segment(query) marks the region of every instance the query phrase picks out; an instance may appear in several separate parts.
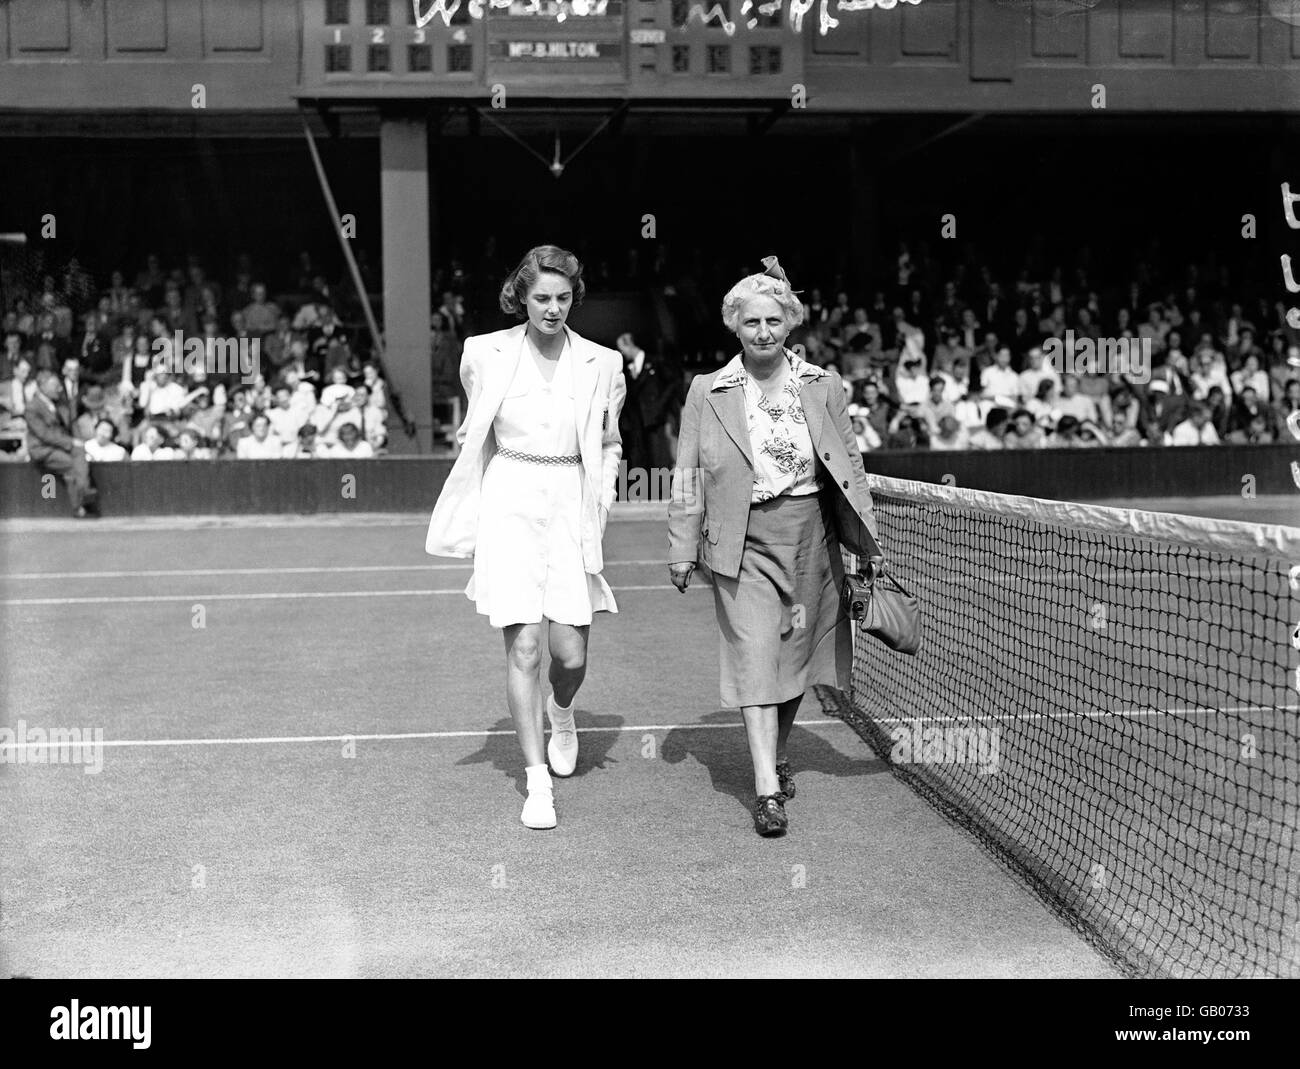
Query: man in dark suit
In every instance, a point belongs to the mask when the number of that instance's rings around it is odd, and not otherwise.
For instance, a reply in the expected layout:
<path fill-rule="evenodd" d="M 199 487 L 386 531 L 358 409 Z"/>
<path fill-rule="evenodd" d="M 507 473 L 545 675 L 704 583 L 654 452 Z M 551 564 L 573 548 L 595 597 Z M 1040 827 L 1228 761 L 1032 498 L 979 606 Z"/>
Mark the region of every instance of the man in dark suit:
<path fill-rule="evenodd" d="M 641 349 L 630 332 L 624 332 L 615 342 L 624 360 L 624 371 L 627 387 L 627 398 L 620 420 L 620 431 L 623 441 L 624 457 L 628 470 L 672 467 L 674 462 L 668 439 L 668 422 L 676 418 L 680 403 L 680 383 L 675 375 L 662 368 Z"/>
<path fill-rule="evenodd" d="M 84 450 L 84 441 L 73 436 L 73 416 L 64 396 L 64 387 L 58 375 L 44 369 L 37 376 L 37 389 L 25 411 L 27 430 L 27 449 L 32 461 L 40 470 L 61 476 L 67 488 L 73 515 L 78 518 L 87 518 L 87 505 L 93 505 L 95 492 L 90 485 L 88 462 Z"/>
<path fill-rule="evenodd" d="M 110 338 L 101 332 L 97 326 L 95 313 L 89 312 L 83 318 L 83 330 L 81 335 L 76 338 L 71 355 L 75 357 L 91 383 L 103 383 L 109 378 L 113 363 L 113 357 Z"/>

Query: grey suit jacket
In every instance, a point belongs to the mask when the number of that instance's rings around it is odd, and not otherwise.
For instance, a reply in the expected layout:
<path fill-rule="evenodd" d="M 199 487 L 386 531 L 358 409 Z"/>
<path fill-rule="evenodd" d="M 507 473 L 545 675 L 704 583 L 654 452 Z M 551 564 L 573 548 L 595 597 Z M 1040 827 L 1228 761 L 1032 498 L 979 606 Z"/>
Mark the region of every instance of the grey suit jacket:
<path fill-rule="evenodd" d="M 691 386 L 683 412 L 669 514 L 669 563 L 701 562 L 719 574 L 735 578 L 739 573 L 754 481 L 754 470 L 742 387 L 732 386 L 714 387 L 722 371 L 696 377 Z M 838 373 L 804 381 L 800 395 L 826 494 L 832 494 L 837 533 L 841 545 L 862 557 L 882 555 L 866 474 L 847 413 L 845 395 Z"/>

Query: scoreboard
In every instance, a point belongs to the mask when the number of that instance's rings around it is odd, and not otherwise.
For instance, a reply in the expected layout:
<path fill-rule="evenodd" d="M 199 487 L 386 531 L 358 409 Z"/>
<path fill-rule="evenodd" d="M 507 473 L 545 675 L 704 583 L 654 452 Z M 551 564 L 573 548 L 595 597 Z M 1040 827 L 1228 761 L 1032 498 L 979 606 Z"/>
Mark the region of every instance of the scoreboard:
<path fill-rule="evenodd" d="M 302 0 L 302 79 L 298 95 L 307 98 L 368 100 L 488 97 L 497 85 L 526 96 L 574 97 L 789 99 L 792 85 L 802 81 L 804 37 L 776 14 L 762 14 L 752 0 L 477 0 Z"/>

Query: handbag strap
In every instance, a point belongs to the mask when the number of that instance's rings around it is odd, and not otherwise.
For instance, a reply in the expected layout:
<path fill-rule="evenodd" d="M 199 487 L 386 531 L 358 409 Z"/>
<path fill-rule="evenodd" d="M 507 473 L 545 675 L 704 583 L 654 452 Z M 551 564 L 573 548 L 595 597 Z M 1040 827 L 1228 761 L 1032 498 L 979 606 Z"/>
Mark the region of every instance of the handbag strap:
<path fill-rule="evenodd" d="M 869 585 L 873 585 L 878 575 L 883 575 L 900 591 L 906 596 L 911 597 L 910 592 L 906 590 L 893 574 L 887 570 L 883 560 L 879 567 L 873 570 L 870 559 L 864 563 L 860 563 L 858 571 L 859 578 Z M 854 513 L 860 529 L 859 536 L 859 545 L 865 541 L 865 525 L 855 506 Z"/>
<path fill-rule="evenodd" d="M 868 561 L 859 571 L 860 578 L 866 583 L 873 586 L 876 579 L 880 577 L 886 578 L 895 588 L 909 598 L 913 595 L 903 586 L 892 572 L 883 564 L 873 570 L 871 563 Z"/>

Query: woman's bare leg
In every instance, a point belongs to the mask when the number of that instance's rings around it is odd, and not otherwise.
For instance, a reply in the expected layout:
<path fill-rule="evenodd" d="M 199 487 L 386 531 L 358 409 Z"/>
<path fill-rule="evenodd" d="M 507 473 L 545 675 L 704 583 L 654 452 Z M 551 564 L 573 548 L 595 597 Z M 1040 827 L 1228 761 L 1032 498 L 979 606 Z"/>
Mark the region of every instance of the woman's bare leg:
<path fill-rule="evenodd" d="M 775 794 L 779 788 L 778 778 L 775 769 L 778 738 L 778 707 L 774 705 L 746 706 L 742 710 L 755 777 L 755 792 L 760 796 Z"/>
<path fill-rule="evenodd" d="M 543 695 L 540 679 L 541 651 L 540 633 L 542 624 L 511 624 L 504 629 L 507 666 L 507 695 L 510 712 L 524 757 L 526 766 L 544 765 L 546 761 L 543 725 Z"/>

